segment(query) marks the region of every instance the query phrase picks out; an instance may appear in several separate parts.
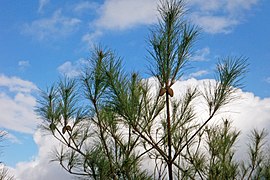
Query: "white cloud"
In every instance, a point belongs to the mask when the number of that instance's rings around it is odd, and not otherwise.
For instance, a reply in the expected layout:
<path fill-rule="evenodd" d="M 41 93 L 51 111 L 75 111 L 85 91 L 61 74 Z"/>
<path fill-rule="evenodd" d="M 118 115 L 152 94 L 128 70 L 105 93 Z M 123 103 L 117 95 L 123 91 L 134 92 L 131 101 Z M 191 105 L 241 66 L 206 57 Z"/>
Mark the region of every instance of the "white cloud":
<path fill-rule="evenodd" d="M 221 8 L 224 7 L 224 3 L 225 5 L 227 0 L 208 0 L 206 4 L 204 1 L 198 0 L 188 0 L 188 3 L 187 4 L 191 6 L 195 6 L 195 8 L 199 9 L 201 11 L 208 11 L 206 12 L 212 11 L 216 11 L 216 10 Z"/>
<path fill-rule="evenodd" d="M 237 127 L 241 127 L 241 129 L 245 132 L 248 130 L 255 128 L 260 129 L 266 128 L 270 133 L 270 98 L 266 98 L 262 99 L 261 98 L 254 95 L 253 93 L 249 92 L 240 92 L 241 94 L 241 98 L 237 101 L 234 104 L 234 106 L 233 111 L 237 112 L 235 115 L 236 120 L 234 122 Z"/>
<path fill-rule="evenodd" d="M 270 133 L 270 97 L 266 98 L 261 98 L 257 96 L 250 92 L 244 92 L 239 89 L 237 93 L 239 98 L 235 99 L 232 103 L 226 106 L 219 112 L 215 118 L 211 120 L 210 124 L 221 122 L 221 118 L 227 118 L 232 121 L 233 126 L 238 130 L 242 131 L 241 132 L 239 139 L 237 143 L 237 148 L 238 150 L 235 158 L 243 160 L 247 157 L 247 143 L 251 142 L 249 141 L 248 137 L 251 131 L 255 128 L 259 130 L 265 129 Z M 182 94 L 185 88 L 192 86 L 196 86 L 202 90 L 203 84 L 209 80 L 202 80 L 191 79 L 184 81 L 177 81 L 173 87 L 176 97 Z M 199 112 L 198 120 L 199 119 L 203 121 L 206 114 L 207 109 L 205 109 L 206 106 L 202 102 L 202 100 L 198 100 L 199 104 L 198 106 L 197 100 L 195 105 L 198 107 L 197 112 Z M 268 137 L 268 145 L 270 142 L 270 137 Z M 210 81 L 215 82 L 211 80 Z"/>
<path fill-rule="evenodd" d="M 89 33 L 85 34 L 82 38 L 82 41 L 86 43 L 88 46 L 87 48 L 92 47 L 95 43 L 98 38 L 103 35 L 102 31 L 98 30 L 94 31 L 93 33 Z"/>
<path fill-rule="evenodd" d="M 67 180 L 71 179 L 71 176 L 64 172 L 57 163 L 49 163 L 51 159 L 50 154 L 55 144 L 59 146 L 53 138 L 49 136 L 45 136 L 39 131 L 41 130 L 36 130 L 38 124 L 42 123 L 41 122 L 36 115 L 34 111 L 36 104 L 36 100 L 32 93 L 34 91 L 38 89 L 33 83 L 29 81 L 23 80 L 17 77 L 8 77 L 4 75 L 0 75 L 0 107 L 1 111 L 0 116 L 0 127 L 6 129 L 29 134 L 33 134 L 34 140 L 37 145 L 38 145 L 39 151 L 38 155 L 28 162 L 19 162 L 15 168 L 10 168 L 10 174 L 15 175 L 17 180 L 43 180 L 52 179 Z M 6 137 L 11 143 L 22 143 L 19 138 L 12 134 L 8 133 Z"/>
<path fill-rule="evenodd" d="M 245 17 L 247 10 L 249 10 L 259 2 L 259 0 L 210 0 L 206 2 L 199 0 L 189 0 L 187 4 L 191 11 L 191 18 L 194 22 L 196 24 L 202 27 L 206 32 L 211 33 L 226 33 L 230 32 L 232 28 L 241 23 Z M 135 1 L 131 0 L 106 0 L 100 8 L 100 17 L 96 21 L 96 26 L 101 28 L 110 29 L 126 29 L 131 28 L 137 25 L 150 24 L 156 22 L 157 18 L 157 0 L 147 0 L 149 1 L 139 0 Z"/>
<path fill-rule="evenodd" d="M 135 0 L 137 1 L 131 0 L 105 0 L 104 3 L 96 7 L 98 15 L 98 18 L 91 22 L 90 23 L 91 28 L 93 32 L 85 34 L 82 38 L 82 41 L 87 43 L 88 46 L 92 46 L 94 41 L 103 34 L 104 30 L 123 30 L 130 29 L 139 25 L 151 24 L 157 21 L 157 4 L 158 0 Z"/>
<path fill-rule="evenodd" d="M 190 74 L 189 76 L 190 78 L 194 78 L 209 74 L 210 73 L 206 70 L 201 70 Z"/>
<path fill-rule="evenodd" d="M 200 49 L 195 52 L 190 59 L 192 61 L 206 61 L 208 60 L 207 57 L 210 53 L 210 49 L 207 47 Z"/>
<path fill-rule="evenodd" d="M 98 14 L 98 18 L 90 23 L 93 33 L 88 33 L 83 36 L 82 41 L 86 42 L 91 45 L 96 38 L 102 35 L 104 30 L 123 30 L 130 29 L 139 25 L 148 25 L 157 22 L 158 13 L 157 8 L 158 0 L 119 0 L 105 0 L 103 4 L 96 6 L 96 11 Z M 230 33 L 233 29 L 233 28 L 242 23 L 247 17 L 247 12 L 253 8 L 254 6 L 258 4 L 259 0 L 208 0 L 207 2 L 199 0 L 188 0 L 187 5 L 190 10 L 188 14 L 193 23 L 201 27 L 203 31 L 213 34 L 220 33 Z M 91 7 L 91 4 L 85 2 L 77 5 L 78 11 Z"/>
<path fill-rule="evenodd" d="M 268 77 L 264 80 L 268 83 L 270 83 L 270 77 Z"/>
<path fill-rule="evenodd" d="M 22 144 L 22 142 L 14 135 L 10 133 L 6 133 L 8 134 L 4 137 L 8 139 L 6 140 L 8 140 L 12 143 L 18 144 Z"/>
<path fill-rule="evenodd" d="M 39 0 L 39 5 L 38 12 L 41 13 L 42 12 L 44 7 L 51 1 L 49 0 Z"/>
<path fill-rule="evenodd" d="M 23 70 L 30 66 L 30 65 L 29 61 L 25 61 L 23 60 L 18 62 L 19 69 Z"/>
<path fill-rule="evenodd" d="M 1 128 L 5 128 L 11 130 L 13 130 L 25 133 L 33 133 L 36 126 L 39 122 L 34 112 L 34 108 L 36 104 L 36 98 L 30 93 L 38 89 L 32 82 L 23 80 L 17 77 L 8 77 L 0 74 L 0 90 L 1 88 L 0 97 L 0 107 L 1 111 L 0 118 L 0 124 Z"/>
<path fill-rule="evenodd" d="M 80 60 L 74 62 L 74 63 L 70 61 L 67 61 L 58 67 L 57 69 L 59 72 L 61 74 L 68 77 L 75 77 L 80 75 L 81 70 L 81 66 L 86 63 L 88 62 L 84 59 L 80 59 Z"/>
<path fill-rule="evenodd" d="M 59 147 L 60 144 L 51 136 L 47 136 L 43 134 L 40 130 L 39 130 L 34 133 L 34 140 L 35 142 L 38 146 L 38 155 L 32 160 L 28 162 L 18 162 L 15 168 L 11 168 L 11 173 L 15 175 L 16 179 L 21 180 L 46 180 L 50 179 L 67 180 L 71 180 L 72 176 L 66 172 L 60 167 L 59 163 L 54 162 L 50 162 L 52 159 L 52 151 L 55 147 Z"/>
<path fill-rule="evenodd" d="M 31 82 L 29 81 L 23 80 L 17 77 L 8 77 L 2 74 L 2 76 L 0 73 L 0 87 L 5 87 L 9 89 L 9 91 L 14 92 L 30 93 L 31 91 L 36 90 L 37 90 L 37 86 Z"/>
<path fill-rule="evenodd" d="M 104 4 L 102 5 L 101 10 L 100 18 L 97 19 L 96 24 L 99 27 L 109 29 L 127 29 L 136 26 L 136 25 L 149 24 L 156 22 L 157 18 L 156 14 L 157 12 L 157 0 L 147 0 L 149 1 L 141 0 L 106 0 Z"/>
<path fill-rule="evenodd" d="M 239 23 L 236 19 L 232 19 L 226 16 L 221 16 L 203 15 L 193 13 L 191 17 L 192 21 L 204 30 L 205 32 L 214 34 L 217 33 L 229 33 L 231 32 L 233 27 Z"/>
<path fill-rule="evenodd" d="M 192 11 L 191 18 L 195 24 L 199 25 L 205 32 L 212 33 L 230 33 L 235 26 L 240 24 L 244 21 L 247 16 L 247 12 L 254 6 L 258 4 L 259 0 L 210 0 L 206 2 L 199 0 L 189 0 L 188 4 L 190 5 L 191 9 L 196 9 Z"/>
<path fill-rule="evenodd" d="M 78 26 L 81 22 L 82 21 L 76 18 L 71 18 L 63 16 L 61 10 L 58 10 L 54 12 L 54 13 L 51 18 L 47 18 L 36 20 L 29 24 L 25 24 L 23 31 L 23 33 L 30 35 L 38 39 L 39 40 L 44 40 L 48 38 L 53 38 L 64 37 L 69 35 L 74 32 L 78 29 Z"/>
<path fill-rule="evenodd" d="M 237 10 L 238 11 L 242 9 L 248 10 L 252 8 L 252 6 L 256 5 L 259 1 L 260 0 L 228 0 L 227 5 L 228 10 L 233 11 Z"/>
<path fill-rule="evenodd" d="M 18 94 L 13 98 L 4 93 L 0 93 L 0 106 L 1 112 L 2 112 L 0 116 L 1 120 L 1 127 L 4 128 L 21 132 L 28 133 L 32 133 L 39 121 L 38 121 L 33 109 L 35 105 L 35 98 L 30 95 Z"/>
<path fill-rule="evenodd" d="M 90 28 L 93 33 L 87 33 L 82 37 L 82 41 L 87 43 L 88 47 L 92 45 L 95 40 L 103 34 L 104 30 L 123 30 L 130 29 L 139 25 L 148 25 L 157 22 L 158 14 L 157 10 L 158 0 L 118 0 L 105 0 L 103 4 L 99 5 L 85 1 L 78 4 L 74 7 L 74 12 L 84 12 L 85 10 L 95 8 L 95 10 L 98 14 L 98 18 L 90 22 Z M 190 18 L 194 24 L 202 28 L 203 31 L 213 34 L 220 33 L 230 33 L 234 27 L 240 24 L 245 20 L 247 11 L 257 4 L 259 0 L 210 0 L 206 2 L 199 0 L 190 0 L 186 3 L 190 9 Z"/>
<path fill-rule="evenodd" d="M 84 2 L 81 2 L 75 5 L 73 11 L 74 9 L 74 12 L 78 13 L 89 12 L 91 9 L 91 11 L 98 8 L 98 4 L 94 2 L 86 1 L 82 1 Z"/>
<path fill-rule="evenodd" d="M 3 139 L 0 140 L 5 140 L 3 141 L 7 140 L 12 143 L 15 144 L 22 144 L 22 142 L 14 135 L 5 130 L 2 130 L 1 128 L 1 135 L 4 135 Z M 0 164 L 1 166 L 1 162 Z M 2 144 L 2 141 L 1 142 Z"/>
<path fill-rule="evenodd" d="M 258 4 L 259 0 L 208 0 L 206 4 L 204 1 L 198 0 L 188 0 L 188 5 L 195 6 L 201 11 L 205 11 L 205 13 L 211 12 L 215 12 L 219 11 L 221 12 L 225 12 L 229 13 L 239 11 L 237 12 L 243 13 L 244 10 L 248 10 L 252 8 L 254 5 Z"/>
<path fill-rule="evenodd" d="M 69 61 L 66 61 L 66 62 L 57 68 L 59 72 L 63 75 L 65 75 L 69 77 L 74 77 L 79 75 L 80 73 L 76 66 L 74 65 L 73 64 L 73 63 Z"/>

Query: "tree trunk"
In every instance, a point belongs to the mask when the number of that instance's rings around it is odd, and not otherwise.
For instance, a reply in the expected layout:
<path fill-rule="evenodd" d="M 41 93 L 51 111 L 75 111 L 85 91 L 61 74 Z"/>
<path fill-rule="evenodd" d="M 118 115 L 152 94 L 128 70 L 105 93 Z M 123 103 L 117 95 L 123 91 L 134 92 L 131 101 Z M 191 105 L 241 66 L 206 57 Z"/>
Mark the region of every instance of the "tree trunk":
<path fill-rule="evenodd" d="M 170 87 L 166 87 L 166 100 L 167 116 L 167 127 L 168 149 L 168 159 L 167 163 L 168 167 L 169 180 L 173 180 L 172 165 L 172 151 L 171 146 L 172 148 L 171 135 L 171 125 L 170 112 L 169 101 L 169 97 L 168 88 Z"/>

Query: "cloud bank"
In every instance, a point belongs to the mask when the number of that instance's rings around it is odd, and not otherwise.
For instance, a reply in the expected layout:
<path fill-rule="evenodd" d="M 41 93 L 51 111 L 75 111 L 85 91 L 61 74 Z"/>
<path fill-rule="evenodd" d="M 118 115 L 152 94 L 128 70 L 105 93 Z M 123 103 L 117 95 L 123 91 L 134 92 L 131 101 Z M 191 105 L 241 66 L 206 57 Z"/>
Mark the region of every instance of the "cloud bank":
<path fill-rule="evenodd" d="M 83 36 L 82 41 L 88 42 L 88 44 L 97 38 L 101 35 L 103 31 L 110 30 L 125 30 L 134 28 L 141 25 L 149 25 L 157 22 L 158 13 L 157 10 L 158 0 L 146 0 L 148 1 L 140 0 L 135 1 L 131 0 L 105 0 L 103 4 L 100 4 L 97 13 L 98 17 L 94 20 L 89 23 L 92 31 L 93 32 L 87 33 Z M 259 0 L 210 0 L 205 3 L 205 1 L 197 0 L 187 0 L 186 4 L 189 10 L 188 15 L 192 22 L 202 28 L 204 32 L 212 34 L 223 33 L 229 33 L 238 25 L 244 22 L 247 17 L 247 13 L 259 3 Z M 85 4 L 86 7 L 90 6 L 90 4 Z"/>
<path fill-rule="evenodd" d="M 81 23 L 81 19 L 75 18 L 67 17 L 63 15 L 61 10 L 60 9 L 55 11 L 51 17 L 36 20 L 30 23 L 25 24 L 22 31 L 24 34 L 29 35 L 39 40 L 44 40 L 53 38 L 65 37 L 73 33 L 78 29 L 78 25 Z"/>
<path fill-rule="evenodd" d="M 22 32 L 39 40 L 43 40 L 70 36 L 79 30 L 84 29 L 78 25 L 83 25 L 85 29 L 89 25 L 88 32 L 84 32 L 81 39 L 88 44 L 92 44 L 95 39 L 99 37 L 106 31 L 120 31 L 128 30 L 140 26 L 149 25 L 157 22 L 158 13 L 157 10 L 158 0 L 109 0 L 105 0 L 102 2 L 85 1 L 75 2 L 71 5 L 57 7 L 53 14 L 44 16 L 28 23 L 24 24 Z M 229 33 L 238 25 L 246 21 L 249 12 L 259 4 L 259 0 L 209 0 L 206 2 L 199 0 L 187 0 L 186 5 L 189 10 L 188 15 L 192 22 L 202 28 L 202 30 L 210 34 L 225 33 Z M 38 12 L 41 13 L 45 7 L 49 4 L 50 0 L 39 0 Z M 67 11 L 69 12 L 68 16 L 62 14 Z"/>
<path fill-rule="evenodd" d="M 202 28 L 205 32 L 213 34 L 218 33 L 228 33 L 232 31 L 234 27 L 242 23 L 246 20 L 247 16 L 247 12 L 253 8 L 254 6 L 258 4 L 259 0 L 210 0 L 206 2 L 199 0 L 189 0 L 188 3 L 192 9 L 193 8 L 191 15 L 191 20 L 196 24 Z"/>
<path fill-rule="evenodd" d="M 12 130 L 25 133 L 33 133 L 37 125 L 38 121 L 33 108 L 36 104 L 36 100 L 32 93 L 37 90 L 36 85 L 29 81 L 23 80 L 17 77 L 9 77 L 4 75 L 0 75 L 0 90 L 1 88 L 0 97 L 0 110 L 1 108 L 0 120 L 1 122 L 0 127 L 5 129 Z"/>
<path fill-rule="evenodd" d="M 37 156 L 33 158 L 33 160 L 26 162 L 18 162 L 15 168 L 10 168 L 12 173 L 14 174 L 17 180 L 45 180 L 52 179 L 63 180 L 73 180 L 72 176 L 63 170 L 58 163 L 52 162 L 51 161 L 53 156 L 52 155 L 52 151 L 53 151 L 55 147 L 59 147 L 60 144 L 54 139 L 50 136 L 44 136 L 44 132 L 37 130 L 34 134 L 34 140 L 36 144 L 37 144 L 39 149 L 38 154 Z"/>
<path fill-rule="evenodd" d="M 101 11 L 100 16 L 96 21 L 96 25 L 99 27 L 109 29 L 114 29 L 119 30 L 128 29 L 133 27 L 137 25 L 148 24 L 150 24 L 157 21 L 156 20 L 157 16 L 156 15 L 156 5 L 157 1 L 155 0 L 147 0 L 149 1 L 141 0 L 106 0 L 102 6 L 101 7 Z"/>

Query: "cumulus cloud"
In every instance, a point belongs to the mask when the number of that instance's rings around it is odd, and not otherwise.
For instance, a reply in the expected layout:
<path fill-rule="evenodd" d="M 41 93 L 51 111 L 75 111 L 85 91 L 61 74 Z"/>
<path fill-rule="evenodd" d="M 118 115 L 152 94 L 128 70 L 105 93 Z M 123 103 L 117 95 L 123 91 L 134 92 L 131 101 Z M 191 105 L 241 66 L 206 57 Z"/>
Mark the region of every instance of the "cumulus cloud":
<path fill-rule="evenodd" d="M 216 124 L 221 122 L 222 118 L 225 118 L 231 121 L 234 128 L 241 131 L 239 139 L 236 145 L 238 150 L 237 149 L 236 158 L 239 160 L 245 160 L 247 157 L 247 145 L 250 141 L 249 136 L 251 132 L 254 128 L 258 130 L 266 129 L 270 133 L 270 97 L 266 98 L 261 98 L 257 96 L 250 92 L 245 92 L 238 88 L 237 94 L 238 98 L 230 104 L 226 106 L 220 111 L 218 113 L 216 117 L 210 121 L 210 124 Z M 208 79 L 201 80 L 197 80 L 193 78 L 183 81 L 177 81 L 173 87 L 176 97 L 180 95 L 184 92 L 185 88 L 192 86 L 197 86 L 200 90 L 206 82 L 214 82 L 214 80 L 206 80 Z M 199 112 L 199 120 L 205 121 L 206 110 L 204 104 L 201 104 L 202 100 L 198 100 L 199 105 L 198 106 L 197 112 Z M 270 143 L 270 139 L 268 136 L 268 143 Z"/>
<path fill-rule="evenodd" d="M 98 17 L 90 23 L 91 29 L 95 31 L 88 33 L 83 36 L 82 41 L 87 42 L 88 46 L 90 42 L 95 41 L 97 37 L 101 36 L 104 30 L 124 30 L 133 28 L 140 25 L 148 25 L 157 22 L 158 13 L 157 10 L 158 0 L 147 0 L 149 1 L 139 0 L 135 1 L 131 0 L 105 0 L 104 3 L 96 6 Z M 248 11 L 258 4 L 259 0 L 210 0 L 206 2 L 199 0 L 188 0 L 187 5 L 189 12 L 189 17 L 194 24 L 199 26 L 204 31 L 211 34 L 222 33 L 230 33 L 233 29 L 235 27 L 245 21 Z M 77 5 L 78 11 L 82 10 L 85 8 L 89 8 L 93 5 L 85 2 Z"/>
<path fill-rule="evenodd" d="M 206 2 L 199 0 L 189 0 L 187 4 L 191 11 L 191 20 L 205 31 L 209 33 L 227 33 L 231 32 L 234 27 L 242 22 L 245 18 L 246 12 L 251 9 L 254 5 L 258 4 L 258 0 L 210 0 Z M 142 0 L 135 1 L 129 0 L 107 0 L 100 6 L 100 13 L 99 18 L 95 21 L 95 25 L 100 28 L 121 30 L 128 29 L 137 25 L 151 24 L 157 21 L 157 0 L 150 0 L 146 1 Z"/>
<path fill-rule="evenodd" d="M 233 111 L 237 112 L 235 115 L 236 120 L 235 121 L 236 126 L 241 127 L 241 129 L 245 132 L 250 129 L 254 128 L 261 129 L 265 128 L 269 130 L 270 130 L 270 115 L 269 117 L 270 109 L 270 98 L 266 98 L 262 99 L 261 98 L 254 95 L 253 93 L 249 92 L 240 92 L 241 94 L 241 98 L 233 104 L 234 106 Z"/>
<path fill-rule="evenodd" d="M 82 41 L 86 42 L 88 45 L 93 43 L 96 39 L 102 35 L 104 30 L 124 30 L 133 28 L 139 25 L 151 24 L 157 21 L 157 4 L 158 0 L 135 0 L 137 1 L 131 0 L 105 0 L 105 2 L 99 6 L 98 18 L 89 24 L 95 29 L 92 33 L 88 33 L 83 36 Z"/>
<path fill-rule="evenodd" d="M 217 33 L 229 33 L 231 32 L 233 27 L 239 23 L 236 19 L 233 19 L 229 17 L 223 16 L 222 16 L 203 15 L 203 17 L 201 14 L 195 13 L 191 16 L 192 21 L 203 29 L 205 32 L 214 34 Z"/>
<path fill-rule="evenodd" d="M 8 88 L 8 90 L 12 92 L 16 92 L 29 93 L 34 90 L 37 90 L 37 86 L 31 82 L 26 80 L 24 80 L 18 77 L 12 76 L 14 77 L 9 77 L 2 74 L 2 76 L 0 73 L 0 87 L 4 87 Z"/>
<path fill-rule="evenodd" d="M 32 161 L 21 162 L 17 163 L 16 167 L 14 168 L 10 168 L 13 175 L 14 174 L 17 180 L 46 180 L 50 179 L 67 180 L 71 180 L 72 176 L 70 175 L 62 169 L 58 163 L 52 162 L 51 163 L 52 157 L 52 151 L 55 147 L 59 147 L 61 145 L 51 136 L 47 136 L 43 134 L 40 130 L 37 130 L 34 134 L 34 140 L 35 142 L 38 146 L 38 155 L 31 160 Z"/>
<path fill-rule="evenodd" d="M 74 77 L 79 76 L 81 72 L 81 68 L 83 64 L 87 63 L 88 62 L 84 59 L 80 59 L 80 60 L 74 62 L 68 61 L 67 61 L 58 67 L 57 69 L 59 72 L 61 74 L 68 77 Z"/>
<path fill-rule="evenodd" d="M 29 24 L 25 24 L 23 28 L 23 33 L 30 35 L 38 39 L 39 40 L 44 40 L 48 38 L 64 37 L 69 35 L 74 32 L 78 29 L 78 25 L 81 23 L 81 19 L 67 17 L 62 15 L 62 10 L 58 10 L 53 13 L 52 17 L 36 20 Z"/>
<path fill-rule="evenodd" d="M 157 20 L 156 13 L 156 0 L 147 0 L 149 1 L 141 0 L 134 1 L 132 0 L 106 0 L 102 7 L 101 8 L 101 12 L 102 12 L 100 17 L 97 21 L 97 26 L 108 29 L 127 29 L 132 27 L 136 25 L 145 24 L 149 24 L 154 22 Z"/>
<path fill-rule="evenodd" d="M 206 32 L 213 33 L 226 33 L 230 31 L 235 25 L 241 23 L 247 11 L 257 4 L 259 0 L 210 0 L 206 2 L 199 0 L 189 0 L 187 4 L 191 11 L 191 18 L 194 22 L 196 24 L 202 27 Z M 142 0 L 135 1 L 129 0 L 106 0 L 100 8 L 100 15 L 95 24 L 99 27 L 107 29 L 126 29 L 131 28 L 137 25 L 150 24 L 156 22 L 157 18 L 157 0 L 150 0 L 146 1 Z"/>
<path fill-rule="evenodd" d="M 199 0 L 189 0 L 188 3 L 192 9 L 191 18 L 193 22 L 201 27 L 205 32 L 210 33 L 230 33 L 235 26 L 241 24 L 245 20 L 247 12 L 254 6 L 258 4 L 259 0 L 210 0 L 206 2 Z"/>
<path fill-rule="evenodd" d="M 238 88 L 237 94 L 238 98 L 233 101 L 228 105 L 222 109 L 216 119 L 218 122 L 220 117 L 228 118 L 232 120 L 235 127 L 236 127 L 243 132 L 243 134 L 247 133 L 254 128 L 261 129 L 265 128 L 270 130 L 270 97 L 266 98 L 261 98 L 255 95 L 251 92 L 245 92 Z M 206 82 L 210 82 L 214 83 L 216 81 L 212 79 L 208 79 L 196 80 L 195 77 L 187 80 L 181 81 L 177 81 L 173 86 L 174 91 L 176 97 L 180 96 L 184 92 L 187 87 L 197 87 L 202 90 Z"/>
<path fill-rule="evenodd" d="M 10 167 L 10 174 L 15 175 L 17 180 L 44 180 L 51 179 L 68 180 L 72 177 L 66 173 L 62 170 L 58 164 L 54 163 L 49 163 L 51 159 L 51 152 L 54 146 L 59 146 L 53 138 L 49 136 L 44 136 L 40 130 L 36 130 L 37 125 L 41 123 L 37 116 L 35 115 L 34 108 L 36 105 L 36 99 L 33 94 L 37 89 L 36 85 L 29 81 L 24 80 L 17 77 L 9 77 L 4 75 L 0 75 L 0 107 L 1 111 L 0 116 L 0 127 L 6 129 L 7 133 L 10 130 L 23 133 L 33 134 L 34 140 L 37 145 L 39 149 L 38 155 L 28 162 L 19 162 L 14 169 Z M 19 138 L 10 133 L 8 133 L 6 137 L 11 143 L 21 144 L 22 143 Z"/>
<path fill-rule="evenodd" d="M 36 104 L 36 100 L 32 93 L 34 91 L 38 89 L 33 83 L 29 81 L 23 80 L 17 77 L 8 77 L 4 75 L 0 75 L 0 90 L 1 88 L 0 97 L 0 108 L 2 113 L 0 115 L 1 127 L 6 129 L 13 130 L 25 133 L 33 133 L 38 121 L 33 109 Z"/>

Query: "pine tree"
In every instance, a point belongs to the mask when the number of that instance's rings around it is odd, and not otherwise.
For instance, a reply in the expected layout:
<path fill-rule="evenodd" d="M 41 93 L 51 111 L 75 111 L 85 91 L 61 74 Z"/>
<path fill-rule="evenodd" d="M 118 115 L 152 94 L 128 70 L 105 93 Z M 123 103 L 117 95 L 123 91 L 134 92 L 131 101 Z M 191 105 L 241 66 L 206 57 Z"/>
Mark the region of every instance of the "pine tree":
<path fill-rule="evenodd" d="M 206 83 L 202 89 L 195 87 L 188 87 L 182 97 L 175 97 L 173 84 L 184 74 L 185 65 L 189 62 L 192 49 L 198 35 L 198 29 L 189 23 L 185 17 L 185 9 L 183 0 L 161 0 L 158 9 L 160 18 L 156 26 L 152 28 L 149 43 L 150 72 L 158 84 L 158 89 L 153 90 L 150 80 L 142 79 L 138 73 L 126 73 L 121 63 L 121 58 L 117 57 L 112 51 L 98 46 L 93 50 L 88 64 L 83 70 L 82 76 L 77 79 L 64 78 L 58 83 L 42 93 L 37 110 L 43 121 L 42 128 L 52 134 L 63 146 L 60 150 L 56 151 L 54 160 L 59 162 L 62 167 L 71 174 L 90 179 L 162 179 L 166 178 L 171 179 L 210 179 L 223 178 L 234 179 L 238 174 L 238 166 L 232 159 L 234 152 L 232 148 L 239 133 L 229 131 L 229 125 L 225 122 L 220 131 L 216 131 L 214 126 L 211 131 L 207 129 L 210 120 L 226 105 L 236 98 L 237 88 L 241 87 L 241 80 L 246 70 L 246 59 L 242 57 L 225 57 L 217 65 L 216 83 Z M 197 104 L 195 102 L 200 97 L 208 110 L 208 117 L 200 124 L 199 117 L 195 110 Z M 150 159 L 155 165 L 149 172 L 142 163 L 145 159 Z M 201 149 L 204 141 L 208 144 L 210 154 L 206 155 Z M 257 166 L 249 170 L 252 175 Z M 229 170 L 230 174 L 226 174 L 225 170 Z M 224 174 L 219 173 L 224 170 Z"/>

